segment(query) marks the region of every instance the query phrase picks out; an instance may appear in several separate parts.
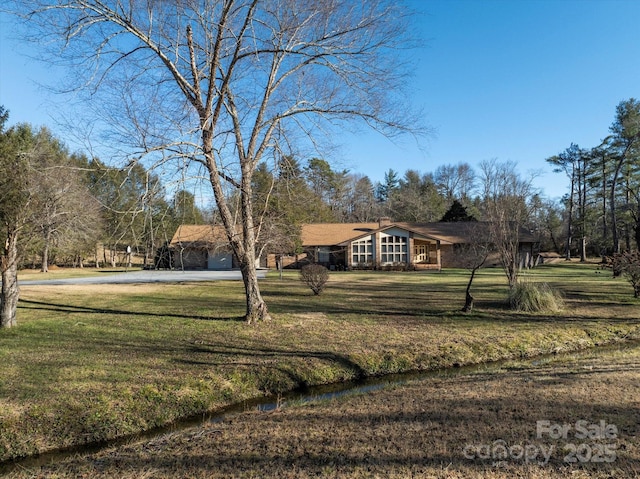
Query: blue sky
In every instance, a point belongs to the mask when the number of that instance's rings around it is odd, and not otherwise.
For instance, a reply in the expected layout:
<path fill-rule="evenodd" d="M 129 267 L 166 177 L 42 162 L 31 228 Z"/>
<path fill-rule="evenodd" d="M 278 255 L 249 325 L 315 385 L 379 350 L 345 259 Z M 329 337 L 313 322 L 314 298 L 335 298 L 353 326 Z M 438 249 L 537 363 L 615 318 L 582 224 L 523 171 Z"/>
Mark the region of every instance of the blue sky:
<path fill-rule="evenodd" d="M 392 168 L 402 174 L 409 168 L 423 172 L 434 171 L 438 165 L 467 162 L 476 167 L 481 160 L 515 161 L 524 175 L 532 169 L 543 172 L 534 182 L 546 196 L 556 198 L 566 193 L 567 180 L 561 175 L 551 172 L 544 159 L 560 152 L 574 142 L 585 148 L 596 146 L 607 134 L 619 101 L 640 97 L 640 0 L 411 0 L 412 6 L 423 13 L 414 22 L 426 46 L 414 53 L 417 68 L 411 86 L 412 100 L 424 109 L 426 122 L 436 133 L 418 146 L 410 137 L 396 144 L 376 134 L 345 135 L 341 141 L 342 149 L 335 159 L 338 166 L 370 177 L 374 182 L 382 179 L 385 171 Z M 10 110 L 10 123 L 23 122 L 50 126 L 59 137 L 71 139 L 67 132 L 58 129 L 54 120 L 60 107 L 47 91 L 36 85 L 57 78 L 57 71 L 27 58 L 28 52 L 12 39 L 9 21 L 4 15 L 0 27 L 0 103 Z"/>

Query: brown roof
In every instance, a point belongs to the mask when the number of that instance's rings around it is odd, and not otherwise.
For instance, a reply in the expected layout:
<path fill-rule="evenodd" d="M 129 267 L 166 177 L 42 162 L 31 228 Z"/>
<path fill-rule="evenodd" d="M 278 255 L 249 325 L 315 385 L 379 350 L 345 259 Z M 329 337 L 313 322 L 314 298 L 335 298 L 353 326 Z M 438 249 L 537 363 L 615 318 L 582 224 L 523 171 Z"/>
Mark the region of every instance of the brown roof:
<path fill-rule="evenodd" d="M 170 243 L 170 247 L 187 244 L 190 246 L 199 246 L 203 247 L 228 242 L 224 227 L 220 225 L 180 225 L 177 229 Z"/>
<path fill-rule="evenodd" d="M 488 223 L 482 222 L 448 222 L 426 223 L 395 222 L 380 227 L 379 223 L 351 223 L 345 224 L 337 223 L 315 224 L 302 224 L 302 246 L 327 246 L 336 245 L 347 242 L 376 231 L 396 227 L 410 231 L 427 238 L 437 240 L 446 243 L 461 244 L 468 243 L 479 236 L 488 235 Z M 520 242 L 536 242 L 536 240 L 528 230 L 520 228 Z"/>
<path fill-rule="evenodd" d="M 468 243 L 481 237 L 490 238 L 490 223 L 479 221 L 477 222 L 448 222 L 426 223 L 421 224 L 417 223 L 397 223 L 402 228 L 404 224 L 409 228 L 427 235 L 432 235 L 450 243 L 459 244 Z M 519 231 L 519 241 L 523 243 L 534 243 L 538 241 L 536 237 L 526 228 L 520 226 Z"/>
<path fill-rule="evenodd" d="M 380 226 L 378 222 L 370 223 L 325 223 L 303 224 L 301 227 L 301 237 L 303 246 L 332 246 L 355 238 L 367 233 L 378 230 Z"/>
<path fill-rule="evenodd" d="M 396 227 L 407 230 L 427 238 L 445 243 L 464 244 L 481 235 L 486 234 L 488 223 L 478 222 L 453 222 L 419 223 L 400 222 L 382 225 L 376 222 L 368 223 L 325 223 L 303 224 L 301 228 L 302 246 L 329 246 L 338 245 L 377 231 Z M 178 245 L 194 247 L 205 247 L 219 245 L 228 241 L 224 227 L 220 225 L 180 225 L 176 231 L 169 246 L 174 247 Z M 536 242 L 535 237 L 527 230 L 521 227 L 520 236 L 520 242 Z"/>
<path fill-rule="evenodd" d="M 488 224 L 481 222 L 447 222 L 425 223 L 408 223 L 402 222 L 397 224 L 398 227 L 412 230 L 427 236 L 432 236 L 449 243 L 458 244 L 462 244 L 471 242 L 473 238 L 477 238 L 480 236 L 488 237 Z"/>
<path fill-rule="evenodd" d="M 449 241 L 433 235 L 433 234 L 414 228 L 412 224 L 408 223 L 395 223 L 382 226 L 374 230 L 362 233 L 355 237 L 350 238 L 338 244 L 340 246 L 347 246 L 350 242 L 364 237 L 369 236 L 373 233 L 382 232 L 389 230 L 393 228 L 398 228 L 413 233 L 415 238 L 424 240 L 439 241 L 445 244 L 449 244 Z"/>

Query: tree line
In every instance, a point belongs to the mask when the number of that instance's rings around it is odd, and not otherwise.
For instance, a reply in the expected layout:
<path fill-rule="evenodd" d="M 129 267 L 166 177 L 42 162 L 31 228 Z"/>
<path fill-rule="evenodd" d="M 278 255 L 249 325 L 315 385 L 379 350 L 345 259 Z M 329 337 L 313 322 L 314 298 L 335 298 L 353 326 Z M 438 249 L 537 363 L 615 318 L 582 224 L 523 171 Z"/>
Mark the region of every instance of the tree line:
<path fill-rule="evenodd" d="M 179 189 L 170 200 L 158 176 L 140 164 L 133 163 L 121 168 L 110 166 L 97 158 L 89 158 L 83 153 L 73 153 L 45 127 L 35 128 L 27 123 L 7 127 L 9 112 L 0 105 L 0 214 L 5 242 L 5 250 L 17 247 L 19 262 L 18 266 L 38 266 L 44 273 L 52 263 L 82 267 L 87 260 L 100 264 L 115 266 L 118 261 L 118 255 L 129 246 L 144 259 L 145 266 L 152 266 L 159 247 L 170 240 L 178 225 L 184 223 L 205 223 L 205 213 L 197 206 L 193 193 Z"/>
<path fill-rule="evenodd" d="M 182 189 L 170 195 L 158 176 L 139 163 L 116 167 L 78 152 L 73 153 L 45 127 L 37 129 L 25 123 L 6 128 L 8 112 L 3 107 L 2 133 L 3 215 L 11 215 L 7 205 L 16 205 L 13 220 L 20 232 L 21 266 L 39 267 L 45 272 L 52 263 L 81 267 L 88 261 L 96 265 L 116 266 L 129 245 L 147 267 L 168 266 L 160 254 L 180 224 L 220 223 L 218 212 L 198 205 L 192 192 Z M 386 215 L 395 221 L 418 222 L 433 222 L 445 219 L 459 208 L 463 208 L 452 219 L 487 220 L 487 198 L 499 193 L 493 184 L 500 175 L 502 182 L 526 182 L 528 186 L 518 200 L 527 211 L 524 225 L 550 238 L 558 232 L 545 227 L 545 219 L 550 215 L 562 216 L 562 211 L 553 211 L 553 206 L 534 192 L 529 179 L 521 179 L 513 162 L 500 163 L 495 160 L 481 162 L 479 174 L 467 163 L 440 165 L 431 173 L 409 169 L 402 175 L 390 168 L 381 181 L 374 182 L 366 175 L 333 168 L 326 159 L 312 158 L 304 162 L 287 155 L 271 167 L 265 162 L 259 163 L 253 178 L 253 204 L 260 234 L 258 254 L 268 251 L 292 252 L 299 248 L 299 225 L 311 222 L 373 222 Z"/>
<path fill-rule="evenodd" d="M 556 170 L 568 177 L 569 191 L 562 201 L 562 209 L 556 213 L 556 227 L 548 230 L 558 249 L 562 249 L 567 260 L 575 254 L 584 262 L 589 254 L 605 257 L 640 248 L 640 102 L 633 98 L 620 102 L 616 107 L 614 119 L 609 129 L 609 133 L 599 145 L 589 148 L 582 148 L 574 143 L 558 154 L 546 159 Z"/>
<path fill-rule="evenodd" d="M 283 156 L 270 166 L 265 160 L 258 165 L 252 179 L 252 202 L 257 228 L 256 254 L 300 252 L 300 224 L 312 222 L 372 222 L 386 216 L 396 221 L 419 222 L 478 220 L 499 223 L 500 217 L 532 231 L 541 239 L 540 250 L 554 250 L 569 259 L 576 251 L 583 262 L 590 255 L 609 255 L 638 248 L 640 237 L 640 103 L 633 98 L 619 103 L 609 134 L 598 146 L 586 150 L 573 143 L 564 151 L 547 159 L 557 172 L 567 175 L 569 193 L 556 203 L 542 197 L 532 186 L 532 178 L 522 178 L 514 162 L 482 161 L 477 171 L 467 163 L 439 165 L 432 173 L 408 169 L 403 175 L 390 168 L 381 181 L 373 182 L 368 176 L 334 168 L 326 159 L 312 158 L 304 162 L 292 156 Z M 158 176 L 135 161 L 120 169 L 80 153 L 73 153 L 45 127 L 36 129 L 26 123 L 7 127 L 9 115 L 4 107 L 0 107 L 0 160 L 2 164 L 0 208 L 4 243 L 2 254 L 3 287 L 12 288 L 11 271 L 22 266 L 40 267 L 45 273 L 51 263 L 82 267 L 87 260 L 96 265 L 116 266 L 130 246 L 147 267 L 170 267 L 167 244 L 180 224 L 220 223 L 219 212 L 197 206 L 194 194 L 183 189 L 170 196 Z M 515 257 L 509 282 L 515 284 Z M 229 198 L 230 205 L 239 205 L 239 198 Z M 509 238 L 505 231 L 496 237 Z"/>

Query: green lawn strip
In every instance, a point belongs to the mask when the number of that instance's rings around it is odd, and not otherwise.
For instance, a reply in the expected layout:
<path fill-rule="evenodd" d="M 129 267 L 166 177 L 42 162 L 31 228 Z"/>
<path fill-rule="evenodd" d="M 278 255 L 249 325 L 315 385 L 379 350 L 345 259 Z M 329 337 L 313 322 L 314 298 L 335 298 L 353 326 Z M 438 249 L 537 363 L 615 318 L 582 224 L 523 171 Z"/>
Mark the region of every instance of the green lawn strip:
<path fill-rule="evenodd" d="M 251 328 L 239 320 L 243 312 L 243 294 L 241 282 L 137 285 L 23 287 L 17 328 L 0 332 L 0 461 L 54 449 L 107 440 L 162 426 L 184 417 L 210 411 L 257 396 L 287 391 L 298 387 L 411 370 L 424 370 L 573 350 L 639 336 L 638 303 L 626 298 L 632 295 L 626 282 L 595 274 L 595 267 L 560 266 L 540 268 L 530 273 L 531 278 L 553 283 L 567 297 L 567 308 L 558 314 L 517 314 L 506 309 L 504 278 L 499 270 L 482 271 L 473 285 L 478 307 L 472 315 L 460 314 L 468 274 L 463 270 L 438 273 L 332 273 L 326 292 L 317 297 L 297 281 L 296 273 L 287 273 L 282 280 L 274 273 L 260 284 L 275 320 Z M 607 291 L 607 303 L 601 298 L 590 308 L 589 293 L 598 296 Z"/>

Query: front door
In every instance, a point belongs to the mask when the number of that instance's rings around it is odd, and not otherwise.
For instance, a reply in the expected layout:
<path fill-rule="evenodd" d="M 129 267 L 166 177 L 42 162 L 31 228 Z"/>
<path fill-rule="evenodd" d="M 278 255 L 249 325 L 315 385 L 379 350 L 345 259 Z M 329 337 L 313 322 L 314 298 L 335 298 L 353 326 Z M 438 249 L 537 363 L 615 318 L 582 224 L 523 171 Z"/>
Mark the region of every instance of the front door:
<path fill-rule="evenodd" d="M 414 244 L 414 263 L 424 263 L 428 262 L 428 244 Z"/>

